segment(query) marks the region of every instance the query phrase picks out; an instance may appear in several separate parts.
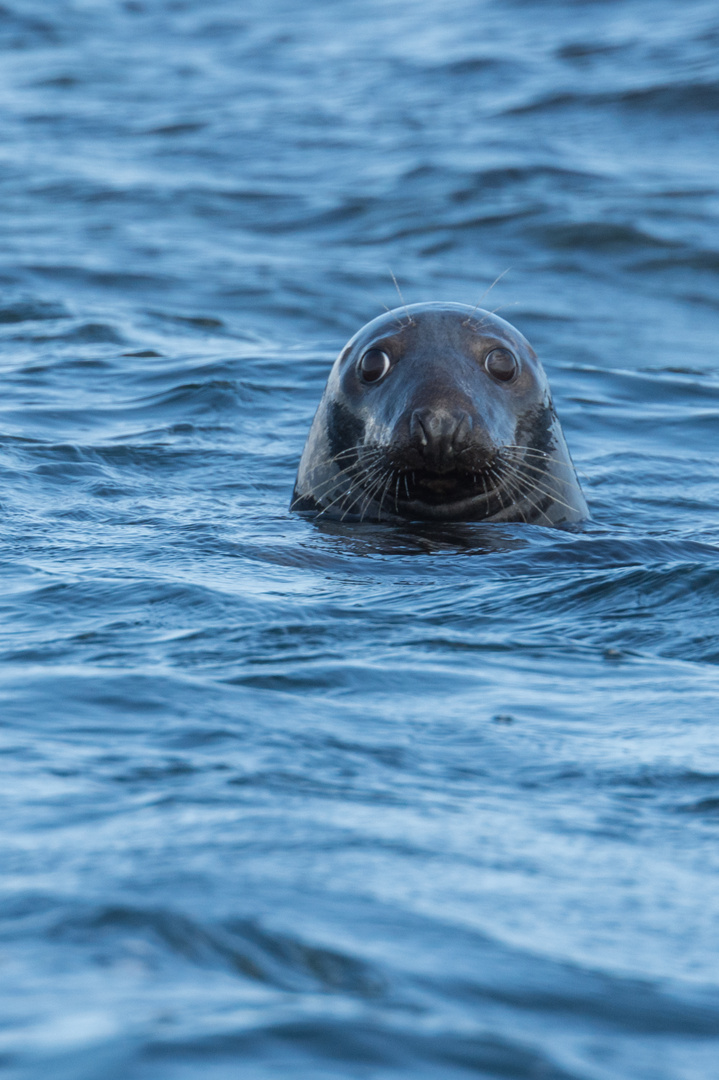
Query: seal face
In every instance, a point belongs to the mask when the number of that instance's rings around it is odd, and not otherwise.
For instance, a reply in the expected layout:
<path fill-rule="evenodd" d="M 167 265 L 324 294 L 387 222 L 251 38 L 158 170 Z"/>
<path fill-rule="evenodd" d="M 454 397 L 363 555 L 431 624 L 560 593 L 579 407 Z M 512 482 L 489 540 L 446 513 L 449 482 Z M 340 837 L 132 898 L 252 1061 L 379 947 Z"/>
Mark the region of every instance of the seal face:
<path fill-rule="evenodd" d="M 349 341 L 334 364 L 308 436 L 298 470 L 291 508 L 345 521 L 499 521 L 558 525 L 581 521 L 589 515 L 551 399 L 548 383 L 540 362 L 526 339 L 508 322 L 486 311 L 455 303 L 421 303 L 392 311 L 368 323 Z"/>

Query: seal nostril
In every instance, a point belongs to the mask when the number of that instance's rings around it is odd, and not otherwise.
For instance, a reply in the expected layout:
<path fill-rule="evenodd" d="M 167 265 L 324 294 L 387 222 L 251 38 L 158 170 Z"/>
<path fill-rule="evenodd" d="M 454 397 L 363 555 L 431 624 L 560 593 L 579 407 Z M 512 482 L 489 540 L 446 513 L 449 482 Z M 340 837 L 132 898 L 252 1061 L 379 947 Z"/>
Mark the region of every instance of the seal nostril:
<path fill-rule="evenodd" d="M 411 414 L 410 421 L 410 437 L 412 441 L 416 443 L 423 449 L 427 447 L 429 443 L 429 438 L 428 429 L 423 421 L 423 415 L 427 420 L 427 414 L 428 410 L 416 410 Z"/>
<path fill-rule="evenodd" d="M 424 458 L 436 464 L 445 465 L 468 444 L 473 422 L 471 415 L 463 410 L 439 409 L 417 409 L 412 412 L 409 423 L 410 441 Z"/>
<path fill-rule="evenodd" d="M 455 452 L 458 452 L 464 448 L 469 441 L 473 427 L 473 418 L 469 413 L 463 411 L 452 414 L 455 421 L 455 427 L 451 437 L 451 443 Z"/>

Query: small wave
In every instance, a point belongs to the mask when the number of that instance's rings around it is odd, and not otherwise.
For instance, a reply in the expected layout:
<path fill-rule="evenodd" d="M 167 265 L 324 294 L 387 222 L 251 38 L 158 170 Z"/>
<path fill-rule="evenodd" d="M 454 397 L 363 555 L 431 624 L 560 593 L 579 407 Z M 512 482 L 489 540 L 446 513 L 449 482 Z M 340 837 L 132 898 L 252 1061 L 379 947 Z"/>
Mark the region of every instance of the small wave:
<path fill-rule="evenodd" d="M 517 115 L 537 113 L 549 113 L 565 109 L 582 109 L 611 106 L 663 116 L 687 114 L 693 116 L 712 115 L 719 105 L 719 83 L 697 81 L 671 84 L 664 83 L 641 87 L 628 87 L 614 90 L 598 90 L 586 89 L 561 91 L 538 96 L 530 100 L 504 107 L 501 112 L 505 115 Z"/>
<path fill-rule="evenodd" d="M 387 1021 L 318 1019 L 296 1019 L 247 1030 L 211 1035 L 199 1035 L 190 1040 L 156 1040 L 149 1048 L 153 1058 L 159 1061 L 212 1061 L 226 1059 L 245 1062 L 257 1078 L 308 1076 L 307 1065 L 315 1077 L 338 1077 L 337 1069 L 351 1068 L 354 1075 L 362 1075 L 357 1070 L 380 1070 L 383 1077 L 411 1075 L 419 1080 L 434 1080 L 439 1075 L 448 1080 L 464 1080 L 467 1076 L 510 1077 L 516 1080 L 589 1080 L 589 1073 L 560 1066 L 553 1058 L 521 1038 L 502 1038 L 490 1032 L 472 1036 L 461 1030 L 422 1034 L 413 1032 Z"/>
<path fill-rule="evenodd" d="M 155 135 L 168 136 L 172 137 L 198 133 L 208 126 L 206 121 L 178 121 L 150 128 L 145 132 L 149 135 Z"/>
<path fill-rule="evenodd" d="M 680 245 L 666 245 L 673 248 L 672 253 L 665 256 L 649 256 L 634 262 L 632 267 L 636 270 L 655 271 L 670 271 L 674 276 L 679 269 L 693 270 L 715 274 L 719 269 L 719 251 L 710 249 L 686 248 L 680 249 Z M 712 303 L 716 303 L 716 297 L 712 295 Z"/>
<path fill-rule="evenodd" d="M 695 802 L 681 805 L 678 809 L 680 812 L 719 820 L 719 796 L 715 797 L 705 798 Z"/>
<path fill-rule="evenodd" d="M 20 299 L 10 303 L 6 302 L 0 305 L 0 324 L 10 324 L 67 318 L 70 314 L 69 310 L 61 303 L 30 298 L 31 299 Z"/>
<path fill-rule="evenodd" d="M 83 322 L 69 328 L 62 328 L 52 334 L 40 334 L 35 331 L 32 335 L 32 340 L 39 343 L 48 342 L 75 344 L 110 344 L 121 345 L 125 344 L 125 339 L 121 332 L 113 326 L 106 323 L 92 322 Z"/>
<path fill-rule="evenodd" d="M 662 249 L 675 251 L 683 246 L 678 242 L 667 239 L 631 223 L 588 220 L 583 222 L 565 223 L 555 223 L 533 226 L 533 231 L 542 238 L 549 246 L 561 249 L 600 251 L 626 250 L 634 254 L 639 248 Z"/>
<path fill-rule="evenodd" d="M 18 5 L 0 4 L 0 42 L 6 49 L 19 50 L 57 45 L 61 38 L 60 29 L 57 22 L 29 11 L 18 10 Z"/>
<path fill-rule="evenodd" d="M 102 951 L 105 962 L 110 962 L 123 952 L 123 945 L 129 936 L 134 944 L 139 935 L 154 953 L 160 950 L 159 961 L 163 953 L 200 967 L 223 966 L 239 976 L 294 992 L 338 992 L 373 999 L 382 993 L 383 981 L 367 964 L 333 950 L 310 944 L 283 934 L 270 933 L 251 921 L 233 920 L 220 925 L 206 925 L 168 909 L 148 909 L 119 905 L 92 909 L 83 914 L 76 913 L 61 919 L 47 929 L 50 940 L 61 940 Z"/>
<path fill-rule="evenodd" d="M 183 383 L 161 393 L 138 399 L 123 406 L 123 412 L 132 412 L 147 411 L 159 419 L 165 413 L 181 409 L 184 416 L 188 410 L 191 416 L 211 412 L 235 411 L 239 403 L 247 401 L 248 397 L 242 383 L 234 380 L 209 378 L 202 382 Z"/>

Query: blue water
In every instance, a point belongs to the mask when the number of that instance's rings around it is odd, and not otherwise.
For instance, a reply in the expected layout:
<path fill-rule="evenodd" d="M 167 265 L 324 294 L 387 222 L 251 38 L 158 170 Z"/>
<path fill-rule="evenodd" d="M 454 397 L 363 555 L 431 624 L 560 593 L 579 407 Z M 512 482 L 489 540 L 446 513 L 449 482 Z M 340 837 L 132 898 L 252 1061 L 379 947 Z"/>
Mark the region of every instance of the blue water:
<path fill-rule="evenodd" d="M 0 1075 L 11 1080 L 456 1080 L 715 1080 L 719 1070 L 719 22 L 716 0 L 533 0 L 245 0 L 3 0 L 0 10 L 0 565 L 0 761 Z M 578 533 L 518 526 L 354 526 L 314 523 L 287 512 L 298 458 L 331 362 L 351 333 L 397 300 L 390 269 L 407 299 L 474 302 L 509 268 L 482 302 L 516 324 L 540 352 L 593 516 Z"/>

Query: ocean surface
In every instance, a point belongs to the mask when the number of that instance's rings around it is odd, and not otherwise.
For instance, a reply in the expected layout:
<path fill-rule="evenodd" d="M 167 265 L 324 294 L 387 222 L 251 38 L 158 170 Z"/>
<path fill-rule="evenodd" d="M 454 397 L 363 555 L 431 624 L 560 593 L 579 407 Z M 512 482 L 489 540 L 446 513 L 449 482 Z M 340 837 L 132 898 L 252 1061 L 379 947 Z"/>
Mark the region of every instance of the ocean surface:
<path fill-rule="evenodd" d="M 717 1080 L 719 1065 L 719 16 L 716 0 L 303 0 L 1 0 L 0 18 L 0 1077 L 22 1080 Z M 485 305 L 517 325 L 542 357 L 593 518 L 574 532 L 522 526 L 353 526 L 312 521 L 287 511 L 300 452 L 333 357 L 360 325 L 398 303 L 392 272 L 406 300 L 480 301 Z"/>

